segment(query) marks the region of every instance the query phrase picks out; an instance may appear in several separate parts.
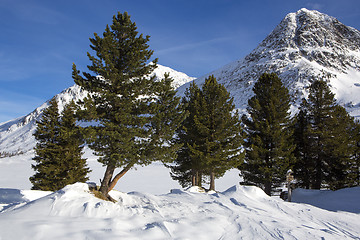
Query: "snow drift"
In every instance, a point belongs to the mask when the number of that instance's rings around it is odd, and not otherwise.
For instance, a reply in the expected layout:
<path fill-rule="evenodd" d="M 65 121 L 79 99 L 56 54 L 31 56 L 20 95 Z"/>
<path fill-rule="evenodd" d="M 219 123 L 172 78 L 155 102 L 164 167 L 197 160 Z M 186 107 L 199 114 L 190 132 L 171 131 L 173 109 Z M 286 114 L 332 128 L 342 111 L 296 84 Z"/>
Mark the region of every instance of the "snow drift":
<path fill-rule="evenodd" d="M 19 207 L 14 205 L 0 213 L 0 239 L 149 239 L 359 239 L 360 233 L 360 215 L 347 212 L 333 212 L 304 204 L 290 203 L 267 196 L 262 190 L 256 187 L 234 186 L 224 192 L 211 194 L 186 191 L 177 189 L 168 194 L 158 196 L 136 192 L 125 193 L 112 191 L 112 196 L 119 202 L 113 203 L 95 198 L 89 191 L 87 184 L 77 183 L 39 199 L 29 202 Z M 351 197 L 360 197 L 360 188 L 355 188 Z"/>

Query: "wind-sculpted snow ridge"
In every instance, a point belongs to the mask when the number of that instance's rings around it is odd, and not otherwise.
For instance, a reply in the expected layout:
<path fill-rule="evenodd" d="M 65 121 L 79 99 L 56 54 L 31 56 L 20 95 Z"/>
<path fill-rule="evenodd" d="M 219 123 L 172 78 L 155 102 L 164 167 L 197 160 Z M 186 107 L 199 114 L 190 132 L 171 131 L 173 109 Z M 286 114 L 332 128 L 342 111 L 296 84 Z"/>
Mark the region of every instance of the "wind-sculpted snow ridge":
<path fill-rule="evenodd" d="M 41 117 L 42 112 L 48 105 L 48 101 L 47 101 L 28 115 L 4 123 L 0 123 L 0 151 L 11 155 L 31 151 L 35 145 L 35 141 L 33 134 L 36 128 L 36 123 Z M 77 85 L 73 85 L 55 96 L 59 106 L 59 111 L 61 112 L 66 104 L 67 104 L 72 100 L 76 101 L 84 99 L 88 93 L 83 90 Z M 185 74 L 164 66 L 159 65 L 151 75 L 151 76 L 155 75 L 155 79 L 159 80 L 163 77 L 165 73 L 169 73 L 170 77 L 174 79 L 173 86 L 176 88 L 187 82 L 191 81 L 195 78 L 190 77 Z"/>
<path fill-rule="evenodd" d="M 224 192 L 211 194 L 177 190 L 173 190 L 168 194 L 158 196 L 136 192 L 124 193 L 112 191 L 112 196 L 119 202 L 113 203 L 95 198 L 89 191 L 87 184 L 77 183 L 49 195 L 28 203 L 19 207 L 13 206 L 0 213 L 0 239 L 146 239 L 359 239 L 360 233 L 360 215 L 346 212 L 332 212 L 304 204 L 290 203 L 269 197 L 260 189 L 256 187 L 234 186 Z"/>
<path fill-rule="evenodd" d="M 339 104 L 344 105 L 352 116 L 360 117 L 360 32 L 354 28 L 346 26 L 334 18 L 316 11 L 311 11 L 304 8 L 297 12 L 288 14 L 270 34 L 249 54 L 244 58 L 229 64 L 196 80 L 197 84 L 202 84 L 206 76 L 213 75 L 229 90 L 234 98 L 237 108 L 245 112 L 248 99 L 253 96 L 252 88 L 259 77 L 266 72 L 276 72 L 289 89 L 294 99 L 294 109 L 298 106 L 302 98 L 307 96 L 307 88 L 314 79 L 325 76 L 329 76 L 331 88 Z M 183 93 L 188 84 L 180 87 L 179 92 Z"/>

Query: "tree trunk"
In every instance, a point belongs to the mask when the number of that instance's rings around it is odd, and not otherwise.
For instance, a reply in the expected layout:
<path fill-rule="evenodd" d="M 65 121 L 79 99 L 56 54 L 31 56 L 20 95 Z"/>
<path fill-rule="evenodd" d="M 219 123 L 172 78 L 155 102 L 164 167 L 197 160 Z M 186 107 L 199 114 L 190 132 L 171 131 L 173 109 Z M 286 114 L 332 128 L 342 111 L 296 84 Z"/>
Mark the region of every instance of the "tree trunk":
<path fill-rule="evenodd" d="M 315 176 L 314 183 L 312 188 L 315 189 L 319 189 L 321 188 L 322 178 L 322 172 L 321 159 L 319 156 L 316 161 Z"/>
<path fill-rule="evenodd" d="M 265 180 L 264 187 L 264 191 L 267 195 L 271 196 L 271 182 L 267 180 L 266 182 Z"/>
<path fill-rule="evenodd" d="M 201 187 L 201 175 L 198 170 L 193 170 L 192 177 L 192 186 L 196 186 Z"/>
<path fill-rule="evenodd" d="M 201 187 L 201 176 L 199 172 L 200 171 L 196 171 L 196 186 Z"/>
<path fill-rule="evenodd" d="M 105 197 L 112 201 L 114 200 L 107 194 L 114 188 L 118 181 L 125 173 L 129 171 L 134 164 L 135 163 L 129 163 L 125 168 L 112 179 L 115 168 L 113 165 L 108 165 L 105 172 L 103 180 L 101 182 L 101 186 L 99 190 L 102 194 Z"/>
<path fill-rule="evenodd" d="M 116 175 L 109 185 L 108 192 L 112 190 L 115 186 L 120 178 L 131 169 L 132 166 L 133 168 L 134 164 L 135 163 L 129 163 L 121 172 Z"/>
<path fill-rule="evenodd" d="M 99 191 L 104 195 L 102 196 L 108 197 L 109 187 L 115 168 L 115 166 L 113 165 L 107 165 L 105 173 L 102 182 L 101 180 L 101 185 Z"/>
<path fill-rule="evenodd" d="M 215 190 L 215 175 L 214 171 L 211 171 L 210 174 L 210 186 L 209 191 L 213 190 L 214 192 Z"/>
<path fill-rule="evenodd" d="M 196 176 L 197 172 L 193 170 L 192 173 L 192 186 L 197 186 L 197 177 Z"/>

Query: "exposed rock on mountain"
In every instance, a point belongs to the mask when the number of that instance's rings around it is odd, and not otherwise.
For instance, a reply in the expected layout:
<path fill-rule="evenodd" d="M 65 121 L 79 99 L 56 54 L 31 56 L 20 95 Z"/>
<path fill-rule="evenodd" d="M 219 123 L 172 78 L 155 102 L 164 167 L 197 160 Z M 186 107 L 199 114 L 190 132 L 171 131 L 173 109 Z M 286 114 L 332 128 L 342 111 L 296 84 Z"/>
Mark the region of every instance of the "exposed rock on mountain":
<path fill-rule="evenodd" d="M 354 28 L 346 26 L 334 18 L 316 11 L 311 11 L 303 8 L 297 12 L 288 14 L 272 32 L 249 54 L 241 60 L 229 64 L 196 80 L 200 85 L 208 75 L 215 75 L 218 81 L 225 85 L 234 97 L 238 108 L 245 111 L 248 99 L 253 95 L 252 89 L 255 81 L 265 72 L 274 72 L 278 74 L 290 91 L 295 101 L 294 105 L 298 105 L 302 98 L 307 96 L 306 86 L 314 79 L 325 76 L 329 78 L 331 87 L 339 103 L 347 108 L 350 113 L 355 116 L 360 116 L 360 32 Z M 182 93 L 189 85 L 184 85 L 178 91 Z"/>
<path fill-rule="evenodd" d="M 255 81 L 265 72 L 276 72 L 288 88 L 294 99 L 294 106 L 291 110 L 295 111 L 302 98 L 307 96 L 307 86 L 315 79 L 321 77 L 328 78 L 332 89 L 339 104 L 344 105 L 352 116 L 360 117 L 360 32 L 354 28 L 346 26 L 334 18 L 316 11 L 302 9 L 297 12 L 288 14 L 270 34 L 249 54 L 245 58 L 227 65 L 202 77 L 195 80 L 198 84 L 202 83 L 207 76 L 214 75 L 220 83 L 224 84 L 234 97 L 237 108 L 245 112 L 248 99 L 253 96 L 252 89 Z M 35 129 L 35 125 L 47 103 L 44 104 L 26 116 L 0 124 L 0 152 L 15 153 L 19 151 L 29 151 L 36 145 L 32 134 Z M 157 78 L 162 77 L 168 71 L 175 81 L 174 87 L 178 87 L 178 94 L 182 95 L 188 86 L 187 82 L 194 79 L 184 74 L 160 65 L 154 72 Z M 87 95 L 76 86 L 72 86 L 56 96 L 59 102 L 60 109 L 72 99 L 80 99 Z"/>

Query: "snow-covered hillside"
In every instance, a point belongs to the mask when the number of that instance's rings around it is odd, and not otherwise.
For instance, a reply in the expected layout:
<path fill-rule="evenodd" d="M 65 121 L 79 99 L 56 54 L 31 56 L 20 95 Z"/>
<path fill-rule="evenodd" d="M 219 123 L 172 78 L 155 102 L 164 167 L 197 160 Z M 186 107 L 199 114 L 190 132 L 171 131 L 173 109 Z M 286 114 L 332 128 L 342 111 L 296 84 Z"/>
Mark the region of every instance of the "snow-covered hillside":
<path fill-rule="evenodd" d="M 32 135 L 35 129 L 35 125 L 47 103 L 45 103 L 28 115 L 0 124 L 0 153 L 24 153 L 16 156 L 0 158 L 0 240 L 27 239 L 282 239 L 360 239 L 360 188 L 343 189 L 335 192 L 329 191 L 295 190 L 292 198 L 294 203 L 285 202 L 277 197 L 269 197 L 260 188 L 239 186 L 240 179 L 238 170 L 234 169 L 226 173 L 223 178 L 216 180 L 217 193 L 198 193 L 196 189 L 180 190 L 180 186 L 170 178 L 169 170 L 160 163 L 154 163 L 148 166 L 130 170 L 119 182 L 111 194 L 117 203 L 105 202 L 94 197 L 88 190 L 87 184 L 77 183 L 54 193 L 28 190 L 32 186 L 28 178 L 34 174 L 31 167 L 35 142 Z M 238 108 L 245 110 L 249 98 L 253 95 L 252 90 L 254 83 L 263 72 L 277 72 L 289 88 L 297 103 L 307 94 L 305 88 L 312 80 L 324 72 L 330 74 L 330 83 L 339 103 L 345 106 L 352 115 L 360 117 L 360 34 L 358 30 L 345 26 L 335 19 L 319 12 L 302 9 L 297 12 L 288 14 L 267 38 L 252 52 L 243 59 L 230 64 L 196 80 L 200 84 L 205 77 L 212 74 L 225 85 L 234 97 Z M 181 95 L 193 78 L 160 65 L 153 73 L 160 78 L 166 71 L 173 77 Z M 75 85 L 55 96 L 59 102 L 60 110 L 72 99 L 79 100 L 87 94 Z M 91 181 L 97 183 L 104 173 L 104 169 L 90 150 L 86 148 L 85 157 L 92 172 L 89 175 Z"/>
<path fill-rule="evenodd" d="M 312 80 L 324 74 L 330 74 L 330 84 L 338 102 L 345 107 L 353 116 L 360 117 L 360 32 L 354 28 L 346 26 L 334 18 L 316 11 L 311 11 L 304 8 L 297 12 L 288 14 L 270 34 L 249 54 L 244 58 L 220 68 L 196 80 L 197 84 L 202 84 L 205 78 L 210 75 L 214 75 L 220 83 L 224 84 L 234 97 L 236 106 L 241 110 L 245 111 L 248 99 L 253 96 L 252 88 L 259 77 L 265 72 L 276 72 L 288 88 L 295 101 L 295 105 L 298 105 L 302 97 L 307 96 L 307 91 L 305 87 L 309 85 Z M 179 88 L 179 93 L 182 94 L 189 84 L 186 84 Z"/>
<path fill-rule="evenodd" d="M 318 12 L 302 9 L 297 12 L 288 14 L 272 32 L 249 54 L 245 58 L 227 65 L 195 80 L 199 85 L 203 82 L 206 76 L 213 75 L 230 91 L 235 100 L 235 104 L 241 111 L 245 112 L 248 100 L 253 94 L 252 89 L 259 76 L 265 72 L 276 72 L 290 90 L 295 102 L 295 106 L 299 104 L 302 97 L 307 96 L 306 86 L 314 79 L 325 73 L 330 76 L 330 83 L 333 91 L 336 95 L 337 101 L 342 105 L 355 117 L 360 117 L 360 32 L 354 28 L 343 25 L 337 19 Z M 26 116 L 0 124 L 0 152 L 12 153 L 30 151 L 34 146 L 34 140 L 32 136 L 35 128 L 35 123 L 48 103 L 44 104 Z M 181 97 L 193 78 L 185 74 L 159 64 L 154 73 L 157 78 L 162 77 L 167 71 L 175 81 L 173 86 L 178 87 L 178 93 Z M 78 99 L 83 98 L 85 94 L 76 86 L 72 86 L 56 96 L 59 101 L 60 108 L 71 99 Z"/>
<path fill-rule="evenodd" d="M 4 123 L 0 123 L 0 153 L 3 152 L 11 154 L 15 154 L 21 152 L 26 152 L 32 150 L 35 145 L 35 140 L 33 136 L 36 126 L 36 122 L 41 116 L 43 110 L 48 106 L 48 102 L 46 102 L 26 116 L 15 119 Z M 58 102 L 59 107 L 59 111 L 62 111 L 63 107 L 72 100 L 77 101 L 84 98 L 87 94 L 87 92 L 83 91 L 78 85 L 73 85 L 55 96 Z M 185 74 L 164 66 L 160 65 L 154 70 L 153 75 L 155 75 L 155 79 L 159 79 L 163 78 L 164 74 L 167 73 L 174 79 L 173 86 L 176 88 L 183 84 L 193 80 L 195 78 L 190 77 Z"/>
<path fill-rule="evenodd" d="M 33 134 L 36 128 L 36 121 L 40 118 L 43 111 L 48 105 L 48 102 L 45 102 L 28 115 L 0 124 L 0 151 L 5 153 L 14 154 L 20 152 L 24 153 L 29 151 L 33 149 L 35 145 L 35 140 Z M 63 91 L 55 96 L 56 99 L 59 104 L 59 111 L 63 110 L 64 106 L 72 100 L 76 101 L 84 98 L 87 93 L 81 90 L 79 86 L 73 84 L 73 86 Z"/>
<path fill-rule="evenodd" d="M 6 207 L 0 214 L 0 240 L 21 239 L 169 239 L 306 239 L 359 239 L 360 233 L 360 213 L 346 212 L 334 212 L 304 204 L 290 203 L 267 196 L 263 191 L 256 187 L 234 186 L 221 193 L 199 193 L 191 189 L 187 191 L 176 189 L 170 193 L 158 196 L 136 192 L 125 193 L 112 191 L 112 197 L 118 201 L 116 204 L 95 198 L 88 190 L 87 184 L 79 183 L 65 187 L 59 191 L 30 202 L 26 198 L 35 198 L 34 194 L 41 196 L 40 192 L 7 190 L 6 196 L 11 197 L 16 205 Z M 353 198 L 360 198 L 360 188 L 350 189 Z M 0 202 L 6 190 L 0 188 Z M 328 199 L 336 198 L 336 193 L 328 197 Z"/>

